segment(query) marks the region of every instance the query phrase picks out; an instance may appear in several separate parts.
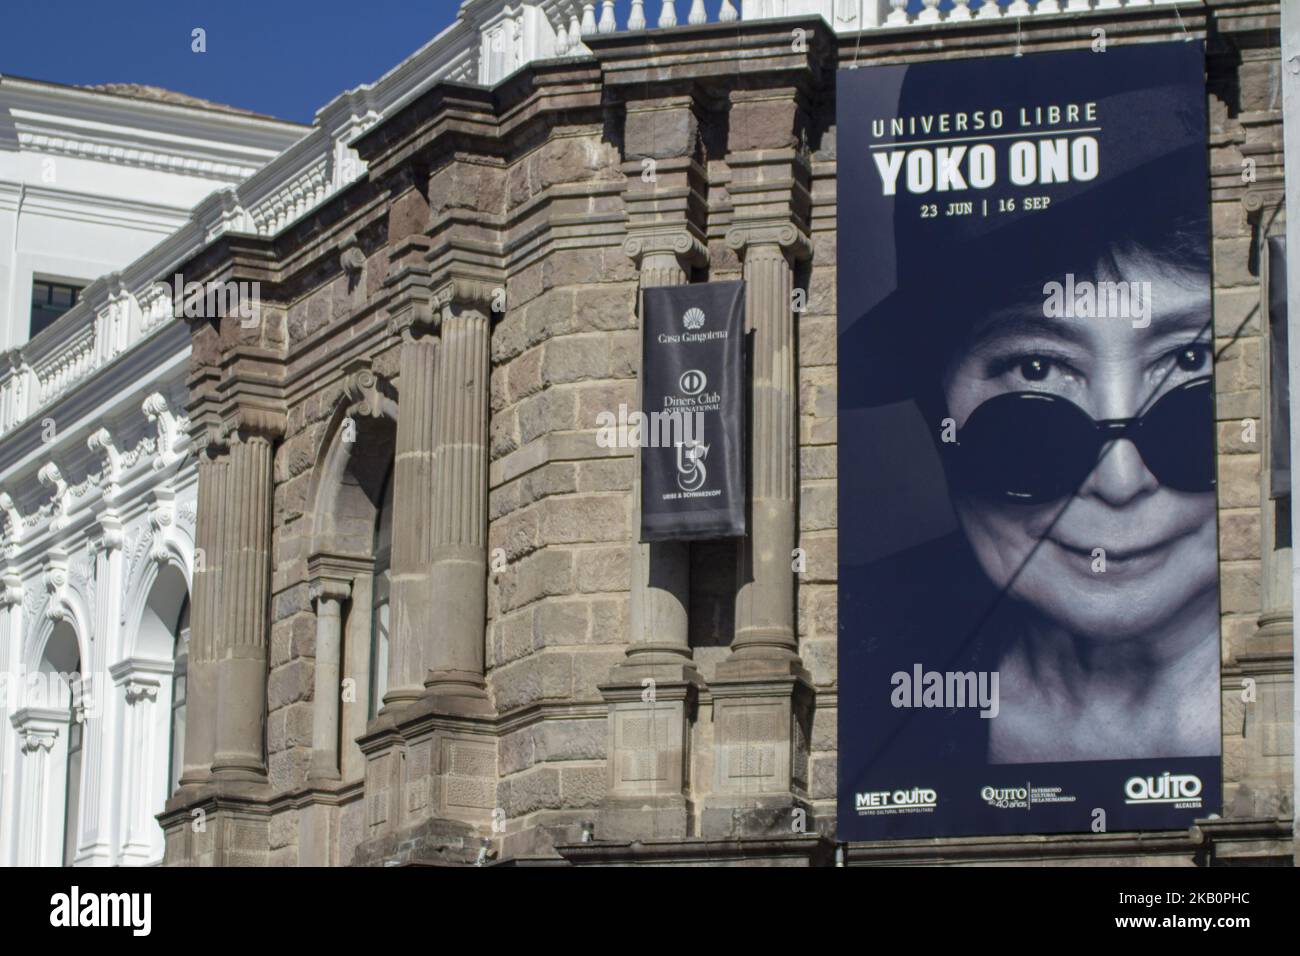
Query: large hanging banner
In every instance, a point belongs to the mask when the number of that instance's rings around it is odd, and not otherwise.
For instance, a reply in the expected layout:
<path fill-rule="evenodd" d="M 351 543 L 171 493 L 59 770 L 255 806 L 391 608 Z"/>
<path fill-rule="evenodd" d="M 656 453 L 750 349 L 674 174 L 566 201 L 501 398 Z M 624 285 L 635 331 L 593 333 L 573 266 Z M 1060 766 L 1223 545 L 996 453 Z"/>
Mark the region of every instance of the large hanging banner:
<path fill-rule="evenodd" d="M 641 541 L 686 540 L 744 536 L 746 503 L 744 328 L 744 282 L 735 281 L 648 288 L 643 293 L 642 409 L 630 426 L 641 451 Z"/>
<path fill-rule="evenodd" d="M 838 78 L 839 839 L 1181 829 L 1221 809 L 1220 659 L 1204 50 L 1198 41 L 842 70 Z"/>

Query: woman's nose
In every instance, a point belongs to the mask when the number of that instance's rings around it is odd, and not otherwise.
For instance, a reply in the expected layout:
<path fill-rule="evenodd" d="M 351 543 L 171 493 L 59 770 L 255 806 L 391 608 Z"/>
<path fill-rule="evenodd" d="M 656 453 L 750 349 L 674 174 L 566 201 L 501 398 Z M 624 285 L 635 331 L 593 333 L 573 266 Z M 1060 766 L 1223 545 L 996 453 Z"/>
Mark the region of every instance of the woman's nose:
<path fill-rule="evenodd" d="M 1146 466 L 1136 446 L 1126 437 L 1108 443 L 1103 447 L 1096 466 L 1085 481 L 1079 492 L 1081 497 L 1093 496 L 1113 507 L 1122 507 L 1140 496 L 1154 492 L 1160 485 Z"/>

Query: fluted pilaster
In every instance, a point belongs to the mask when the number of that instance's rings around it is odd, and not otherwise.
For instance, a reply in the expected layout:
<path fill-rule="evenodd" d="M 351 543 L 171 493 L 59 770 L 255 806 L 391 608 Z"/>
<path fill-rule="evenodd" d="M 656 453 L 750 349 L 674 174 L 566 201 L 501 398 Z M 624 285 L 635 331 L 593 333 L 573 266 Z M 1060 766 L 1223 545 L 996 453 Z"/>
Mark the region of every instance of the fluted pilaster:
<path fill-rule="evenodd" d="M 791 659 L 796 655 L 795 614 L 795 581 L 790 563 L 797 540 L 796 488 L 797 397 L 792 259 L 808 253 L 808 240 L 789 224 L 773 226 L 738 227 L 729 234 L 728 243 L 744 257 L 747 319 L 754 333 L 751 393 L 751 533 L 739 556 L 742 564 L 736 611 L 736 634 L 732 646 L 732 659 L 761 658 Z"/>
<path fill-rule="evenodd" d="M 388 688 L 383 705 L 392 706 L 418 699 L 422 693 L 434 623 L 428 580 L 432 556 L 432 518 L 436 374 L 439 345 L 437 339 L 414 327 L 404 331 L 400 357 L 400 391 L 394 471 L 394 513 L 400 517 L 393 527 L 392 582 L 392 624 L 390 634 Z"/>
<path fill-rule="evenodd" d="M 241 428 L 233 433 L 226 474 L 223 517 L 223 563 L 220 605 L 215 612 L 221 622 L 216 648 L 219 693 L 216 750 L 212 770 L 214 776 L 238 779 L 264 780 L 263 746 L 270 575 L 270 545 L 273 448 L 271 434 Z"/>
<path fill-rule="evenodd" d="M 196 784 L 208 779 L 216 749 L 218 687 L 215 662 L 221 600 L 225 487 L 228 460 L 225 448 L 210 443 L 199 457 L 196 528 L 196 558 L 193 576 L 193 600 L 187 676 L 187 708 L 182 785 Z"/>
<path fill-rule="evenodd" d="M 310 585 L 316 613 L 315 678 L 313 705 L 312 746 L 313 751 L 309 777 L 315 780 L 337 780 L 341 778 L 339 749 L 340 701 L 343 633 L 342 624 L 342 603 L 350 595 L 350 586 L 343 580 L 317 579 Z"/>
<path fill-rule="evenodd" d="M 426 684 L 433 697 L 485 702 L 484 663 L 487 565 L 486 542 L 487 516 L 490 316 L 486 302 L 470 288 L 465 298 L 453 298 L 449 290 L 444 295 L 435 407 L 436 411 L 433 495 L 432 600 L 440 610 Z"/>
<path fill-rule="evenodd" d="M 632 546 L 632 589 L 630 597 L 631 645 L 627 651 L 629 664 L 689 664 L 691 657 L 689 645 L 689 543 L 668 542 L 634 542 Z M 684 231 L 631 238 L 625 245 L 625 252 L 639 262 L 640 289 L 680 285 L 688 283 L 691 257 L 703 256 L 704 250 L 695 237 Z M 632 527 L 640 529 L 641 475 L 640 452 L 637 448 L 633 492 L 636 511 Z M 638 374 L 638 407 L 645 408 L 643 388 L 644 374 Z"/>

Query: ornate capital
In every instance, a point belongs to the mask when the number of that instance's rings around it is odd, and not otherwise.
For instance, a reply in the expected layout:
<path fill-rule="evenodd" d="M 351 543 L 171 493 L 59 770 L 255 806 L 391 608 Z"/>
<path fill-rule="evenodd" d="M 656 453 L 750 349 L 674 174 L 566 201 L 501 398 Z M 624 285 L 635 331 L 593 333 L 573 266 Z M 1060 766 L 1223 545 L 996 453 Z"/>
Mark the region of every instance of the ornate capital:
<path fill-rule="evenodd" d="M 157 701 L 159 689 L 159 681 L 142 678 L 138 676 L 132 676 L 123 684 L 125 699 L 128 704 L 134 704 L 144 700 L 153 703 Z"/>
<path fill-rule="evenodd" d="M 777 249 L 791 261 L 809 258 L 812 253 L 812 244 L 807 234 L 793 222 L 788 220 L 764 220 L 734 224 L 727 232 L 726 241 L 728 246 L 742 256 L 748 255 L 752 250 L 764 247 Z"/>
<path fill-rule="evenodd" d="M 125 535 L 122 521 L 116 512 L 111 509 L 101 514 L 98 519 L 99 533 L 92 538 L 93 545 L 106 551 L 119 550 L 123 548 L 125 543 Z"/>
<path fill-rule="evenodd" d="M 396 419 L 396 396 L 390 382 L 373 371 L 367 359 L 356 359 L 345 367 L 340 400 L 351 414 L 367 417 L 380 417 L 386 415 Z"/>
<path fill-rule="evenodd" d="M 432 304 L 439 322 L 463 311 L 479 311 L 488 316 L 494 310 L 494 306 L 505 306 L 504 295 L 505 283 L 487 275 L 455 275 L 439 286 L 433 296 Z"/>
<path fill-rule="evenodd" d="M 309 556 L 308 568 L 309 597 L 314 603 L 323 600 L 345 601 L 350 597 L 352 582 L 358 575 L 370 572 L 372 565 L 369 559 L 348 555 L 319 552 Z"/>
<path fill-rule="evenodd" d="M 656 230 L 639 230 L 628 236 L 623 245 L 624 253 L 641 267 L 645 256 L 660 254 L 673 254 L 684 265 L 707 261 L 708 253 L 704 243 L 693 230 L 685 226 Z"/>
<path fill-rule="evenodd" d="M 436 332 L 437 315 L 432 303 L 433 275 L 425 257 L 431 244 L 428 237 L 417 234 L 406 238 L 390 251 L 388 273 L 383 284 L 390 294 L 388 309 L 388 326 L 391 334 L 410 337 Z"/>
<path fill-rule="evenodd" d="M 265 404 L 250 404 L 238 405 L 234 411 L 223 420 L 221 428 L 221 437 L 229 442 L 244 441 L 254 437 L 272 442 L 284 436 L 286 424 L 286 415 L 278 409 Z"/>
<path fill-rule="evenodd" d="M 40 751 L 51 752 L 59 731 L 55 728 L 39 728 L 27 726 L 22 728 L 18 731 L 22 742 L 21 747 L 22 752 L 29 754 Z"/>
<path fill-rule="evenodd" d="M 309 584 L 309 597 L 313 603 L 318 603 L 323 600 L 341 602 L 350 598 L 351 588 L 350 582 L 335 578 L 321 577 L 312 580 Z"/>

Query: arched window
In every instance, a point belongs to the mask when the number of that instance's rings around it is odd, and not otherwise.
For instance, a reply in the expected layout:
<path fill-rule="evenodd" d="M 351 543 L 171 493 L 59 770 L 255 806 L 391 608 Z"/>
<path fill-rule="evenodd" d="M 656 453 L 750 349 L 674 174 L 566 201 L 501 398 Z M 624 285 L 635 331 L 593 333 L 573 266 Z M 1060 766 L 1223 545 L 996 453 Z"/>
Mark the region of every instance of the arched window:
<path fill-rule="evenodd" d="M 66 757 L 64 818 L 63 823 L 63 865 L 71 866 L 77 851 L 78 838 L 79 806 L 84 725 L 78 712 L 78 688 L 81 662 L 79 656 L 70 674 L 71 682 L 68 687 L 70 706 L 70 719 L 68 725 L 68 745 Z"/>
<path fill-rule="evenodd" d="M 174 658 L 170 723 L 170 757 L 167 798 L 177 790 L 184 765 L 184 753 L 186 714 L 189 627 L 190 601 L 187 593 L 175 627 Z"/>
<path fill-rule="evenodd" d="M 393 478 L 390 471 L 383 495 L 374 534 L 374 568 L 373 573 L 370 672 L 369 715 L 373 719 L 381 705 L 387 684 L 391 587 L 390 580 L 392 525 Z"/>

